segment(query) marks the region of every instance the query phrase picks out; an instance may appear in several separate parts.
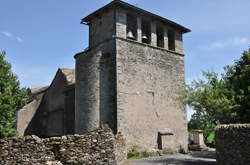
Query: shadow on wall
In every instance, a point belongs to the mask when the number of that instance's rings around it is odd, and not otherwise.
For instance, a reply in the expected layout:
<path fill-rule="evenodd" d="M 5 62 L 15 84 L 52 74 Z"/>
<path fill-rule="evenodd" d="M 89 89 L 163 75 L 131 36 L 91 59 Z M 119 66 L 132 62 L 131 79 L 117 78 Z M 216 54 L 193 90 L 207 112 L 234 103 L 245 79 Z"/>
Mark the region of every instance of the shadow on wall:
<path fill-rule="evenodd" d="M 49 112 L 48 109 L 48 105 L 45 97 L 43 97 L 41 102 L 34 115 L 24 132 L 24 135 L 36 135 L 40 137 L 50 137 L 55 136 L 70 135 L 74 134 L 74 115 L 75 117 L 74 108 L 74 96 L 75 92 L 74 91 L 75 87 L 71 87 L 70 89 L 66 91 L 65 95 L 64 104 L 64 108 L 63 108 Z"/>
<path fill-rule="evenodd" d="M 117 132 L 117 128 L 116 101 L 116 79 L 115 60 L 115 56 L 109 53 L 103 53 L 100 59 L 100 68 L 99 72 L 100 72 L 99 76 L 100 76 L 99 82 L 100 90 L 100 111 L 99 109 L 100 115 L 100 124 L 108 124 L 114 133 Z"/>
<path fill-rule="evenodd" d="M 42 135 L 44 131 L 42 128 L 42 126 L 39 122 L 39 118 L 41 118 L 40 115 L 41 117 L 43 107 L 44 105 L 44 100 L 42 97 L 42 100 L 37 110 L 34 115 L 34 116 L 28 125 L 24 132 L 24 136 L 29 135 L 33 135 L 42 136 Z"/>
<path fill-rule="evenodd" d="M 38 95 L 34 94 L 33 99 L 39 99 L 41 100 L 40 104 L 36 107 L 29 107 L 34 111 L 34 115 L 29 117 L 30 118 L 25 118 L 25 114 L 22 116 L 18 116 L 18 121 L 20 121 L 17 126 L 17 127 L 25 129 L 24 135 L 36 135 L 40 137 L 45 137 L 60 136 L 65 135 L 74 134 L 74 119 L 75 115 L 74 111 L 75 107 L 74 103 L 75 97 L 75 92 L 74 69 L 68 69 L 64 68 L 58 70 L 56 75 L 50 86 L 44 91 Z M 28 126 L 24 125 L 24 122 L 28 123 Z M 19 131 L 20 135 L 23 134 Z M 29 113 L 28 111 L 25 113 Z"/>
<path fill-rule="evenodd" d="M 35 114 L 31 121 L 25 130 L 24 135 L 36 135 L 40 137 L 44 137 L 61 136 L 64 134 L 64 126 L 65 128 L 64 119 L 64 109 L 61 109 L 54 111 L 49 112 L 49 109 L 47 101 L 46 94 L 43 97 L 41 102 L 38 108 L 37 109 Z M 56 132 L 55 130 L 56 128 Z"/>

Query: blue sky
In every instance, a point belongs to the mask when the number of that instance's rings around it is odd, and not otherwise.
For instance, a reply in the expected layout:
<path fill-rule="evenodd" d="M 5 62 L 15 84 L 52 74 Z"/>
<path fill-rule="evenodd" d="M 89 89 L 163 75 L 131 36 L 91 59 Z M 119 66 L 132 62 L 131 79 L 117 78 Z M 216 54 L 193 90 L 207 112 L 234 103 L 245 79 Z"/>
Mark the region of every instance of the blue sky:
<path fill-rule="evenodd" d="M 0 51 L 5 50 L 7 53 L 7 60 L 12 63 L 13 72 L 17 74 L 23 87 L 41 86 L 50 84 L 58 67 L 74 67 L 74 62 L 73 55 L 87 47 L 88 43 L 88 30 L 86 26 L 80 24 L 80 19 L 111 1 L 109 0 L 1 0 L 0 5 Z M 153 1 L 145 0 L 124 0 L 127 2 L 155 13 L 190 28 L 192 32 L 184 35 L 185 66 L 186 74 L 186 83 L 201 76 L 201 72 L 209 70 L 217 72 L 222 72 L 225 65 L 232 64 L 234 60 L 238 59 L 243 51 L 247 49 L 250 45 L 250 0 L 157 0 Z"/>

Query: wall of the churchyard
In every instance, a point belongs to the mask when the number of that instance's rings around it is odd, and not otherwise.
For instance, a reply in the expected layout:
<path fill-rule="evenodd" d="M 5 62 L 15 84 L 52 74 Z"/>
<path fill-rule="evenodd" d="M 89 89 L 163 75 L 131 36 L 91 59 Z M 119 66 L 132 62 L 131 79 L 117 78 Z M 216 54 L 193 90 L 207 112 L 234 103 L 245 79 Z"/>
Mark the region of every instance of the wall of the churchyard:
<path fill-rule="evenodd" d="M 215 136 L 216 144 L 216 153 L 217 159 L 216 157 L 217 163 L 219 165 L 243 165 L 250 164 L 250 154 L 249 156 L 250 150 L 250 124 L 234 124 L 230 125 L 222 125 L 217 127 L 216 130 L 216 138 Z"/>
<path fill-rule="evenodd" d="M 76 100 L 75 109 L 75 129 L 76 133 L 83 133 L 94 129 L 99 127 L 100 123 L 107 123 L 115 132 L 116 126 L 116 94 L 115 90 L 116 86 L 115 75 L 115 61 L 114 44 L 114 40 L 110 40 L 105 42 L 98 45 L 97 47 L 91 48 L 87 51 L 76 55 L 76 95 L 75 102 Z"/>
<path fill-rule="evenodd" d="M 117 107 L 118 131 L 123 132 L 130 146 L 135 145 L 145 148 L 157 148 L 157 141 L 158 131 L 165 128 L 171 129 L 173 131 L 174 141 L 170 147 L 171 149 L 176 150 L 182 148 L 187 151 L 187 126 L 185 106 L 177 101 L 177 99 L 183 91 L 185 87 L 184 80 L 184 56 L 180 54 L 170 52 L 166 50 L 150 46 L 133 41 L 124 39 L 116 39 L 117 59 Z"/>
<path fill-rule="evenodd" d="M 126 159 L 125 143 L 123 138 L 115 138 L 110 129 L 106 127 L 104 127 L 84 135 L 72 135 L 60 137 L 54 137 L 45 139 L 41 139 L 36 136 L 30 136 L 14 138 L 4 139 L 0 139 L 0 164 L 8 165 L 21 164 L 34 164 L 38 165 L 53 164 L 61 165 L 59 164 L 81 164 L 90 165 L 97 164 L 114 165 L 118 162 L 122 161 Z M 115 151 L 120 151 L 119 153 Z"/>
<path fill-rule="evenodd" d="M 107 10 L 107 11 L 96 17 L 91 20 L 89 26 L 89 47 L 93 47 L 108 39 L 111 39 L 115 31 L 114 28 L 114 14 L 113 10 Z"/>

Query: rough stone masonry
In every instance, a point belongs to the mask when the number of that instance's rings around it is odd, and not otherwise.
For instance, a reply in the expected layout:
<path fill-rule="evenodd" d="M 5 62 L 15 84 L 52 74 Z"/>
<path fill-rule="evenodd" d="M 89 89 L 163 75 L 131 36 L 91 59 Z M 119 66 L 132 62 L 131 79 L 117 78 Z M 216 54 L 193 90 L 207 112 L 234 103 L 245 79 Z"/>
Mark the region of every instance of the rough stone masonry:
<path fill-rule="evenodd" d="M 98 127 L 102 123 L 108 123 L 114 132 L 120 131 L 125 137 L 129 147 L 136 146 L 142 148 L 159 148 L 161 140 L 158 138 L 160 130 L 169 129 L 173 134 L 166 139 L 171 138 L 172 143 L 165 142 L 163 148 L 168 148 L 172 150 L 187 150 L 187 126 L 185 106 L 176 100 L 183 91 L 185 87 L 184 78 L 184 58 L 182 42 L 182 35 L 190 30 L 171 21 L 121 1 L 112 1 L 111 3 L 82 19 L 82 23 L 89 25 L 89 46 L 86 50 L 75 55 L 76 65 L 75 129 L 76 133 L 84 133 L 92 130 Z"/>
<path fill-rule="evenodd" d="M 216 154 L 217 164 L 220 165 L 245 165 L 250 164 L 250 124 L 231 124 L 229 125 L 221 125 L 217 127 L 216 128 L 216 134 L 215 138 L 216 144 Z"/>
<path fill-rule="evenodd" d="M 32 165 L 59 164 L 57 165 L 66 164 L 78 164 L 91 165 L 96 164 L 115 165 L 121 161 L 126 159 L 126 150 L 125 143 L 123 138 L 118 136 L 115 138 L 111 130 L 106 126 L 102 126 L 102 127 L 85 135 L 71 135 L 59 137 L 54 137 L 43 139 L 33 135 L 31 136 L 10 138 L 8 139 L 0 139 L 0 165 L 15 165 L 19 164 L 26 165 Z"/>

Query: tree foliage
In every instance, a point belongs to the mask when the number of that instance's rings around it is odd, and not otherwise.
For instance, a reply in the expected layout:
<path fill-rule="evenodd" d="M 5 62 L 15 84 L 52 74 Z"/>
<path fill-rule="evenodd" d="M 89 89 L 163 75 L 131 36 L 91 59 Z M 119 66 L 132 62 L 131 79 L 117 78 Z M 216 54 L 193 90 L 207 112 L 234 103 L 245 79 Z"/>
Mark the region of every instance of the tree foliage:
<path fill-rule="evenodd" d="M 191 85 L 187 86 L 187 90 L 181 99 L 184 103 L 192 107 L 195 111 L 189 123 L 189 129 L 202 129 L 204 130 L 212 128 L 218 124 L 239 123 L 250 123 L 250 51 L 245 51 L 240 59 L 231 66 L 225 66 L 225 73 L 219 75 L 213 72 L 203 72 L 204 80 L 194 80 Z"/>
<path fill-rule="evenodd" d="M 209 140 L 209 137 L 214 135 L 215 131 L 214 132 L 215 128 L 216 125 L 210 122 L 198 111 L 197 112 L 193 114 L 191 119 L 188 123 L 188 127 L 190 131 L 198 129 L 203 130 L 203 131 L 205 142 L 210 143 L 214 140 Z"/>
<path fill-rule="evenodd" d="M 234 97 L 233 98 L 235 105 L 234 109 L 232 109 L 237 115 L 237 120 L 235 120 L 239 123 L 250 123 L 250 50 L 244 52 L 242 57 L 237 61 L 235 63 L 233 66 L 227 66 L 226 69 L 226 73 L 224 77 L 225 80 L 228 85 L 228 89 L 229 87 L 233 92 Z"/>
<path fill-rule="evenodd" d="M 230 123 L 234 122 L 235 116 L 236 114 L 229 111 L 235 107 L 235 103 L 231 101 L 233 96 L 232 93 L 233 91 L 228 88 L 224 80 L 219 78 L 217 73 L 211 72 L 204 72 L 203 75 L 205 80 L 194 80 L 191 85 L 187 87 L 186 93 L 182 99 L 185 103 L 192 107 L 196 112 L 193 118 L 199 121 L 196 122 L 210 123 L 211 124 Z"/>
<path fill-rule="evenodd" d="M 17 133 L 16 132 L 14 128 L 15 120 L 15 115 L 16 111 L 22 107 L 27 101 L 28 100 L 26 96 L 26 89 L 18 87 L 20 86 L 18 79 L 17 81 L 17 76 L 12 73 L 11 68 L 11 64 L 6 61 L 5 59 L 6 53 L 4 52 L 0 52 L 0 138 L 13 136 Z"/>

